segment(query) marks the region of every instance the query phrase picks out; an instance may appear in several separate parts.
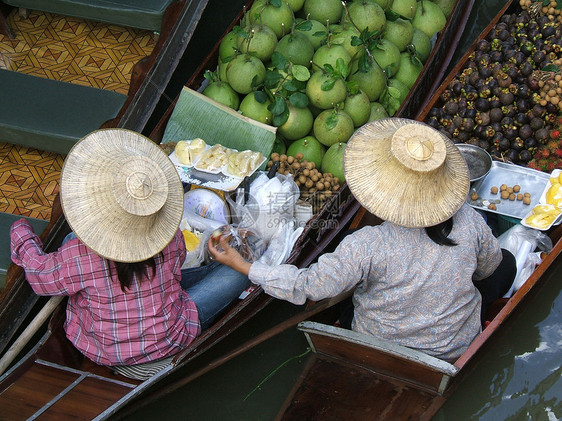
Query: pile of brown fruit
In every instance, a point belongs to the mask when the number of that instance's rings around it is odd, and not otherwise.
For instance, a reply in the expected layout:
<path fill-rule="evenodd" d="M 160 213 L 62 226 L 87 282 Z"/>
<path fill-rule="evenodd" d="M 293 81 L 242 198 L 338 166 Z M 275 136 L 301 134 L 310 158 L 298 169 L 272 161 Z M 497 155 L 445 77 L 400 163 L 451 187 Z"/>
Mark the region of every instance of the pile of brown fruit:
<path fill-rule="evenodd" d="M 457 143 L 468 143 L 486 149 L 494 158 L 526 166 L 533 158 L 538 149 L 549 142 L 549 134 L 552 129 L 559 111 L 560 97 L 557 87 L 541 94 L 547 83 L 537 78 L 538 72 L 551 72 L 562 57 L 562 27 L 543 15 L 533 19 L 526 10 L 516 14 L 505 14 L 485 37 L 478 42 L 462 69 L 442 92 L 440 99 L 429 112 L 425 122 L 439 130 Z M 556 82 L 557 75 L 555 70 L 552 74 L 552 81 Z"/>
<path fill-rule="evenodd" d="M 321 173 L 316 167 L 315 162 L 310 162 L 304 159 L 302 154 L 298 153 L 293 157 L 285 154 L 273 153 L 270 158 L 267 165 L 268 169 L 272 167 L 275 162 L 279 162 L 278 173 L 285 175 L 291 174 L 300 190 L 300 199 L 311 204 L 315 213 L 319 212 L 328 199 L 329 199 L 339 190 L 341 186 L 338 178 L 329 173 Z"/>
<path fill-rule="evenodd" d="M 551 0 L 547 2 L 542 0 L 539 1 L 535 0 L 520 0 L 519 3 L 523 10 L 528 10 L 532 14 L 538 15 L 541 14 L 547 16 L 550 20 L 555 21 L 559 23 L 562 22 L 562 4 L 559 5 L 556 0 Z"/>

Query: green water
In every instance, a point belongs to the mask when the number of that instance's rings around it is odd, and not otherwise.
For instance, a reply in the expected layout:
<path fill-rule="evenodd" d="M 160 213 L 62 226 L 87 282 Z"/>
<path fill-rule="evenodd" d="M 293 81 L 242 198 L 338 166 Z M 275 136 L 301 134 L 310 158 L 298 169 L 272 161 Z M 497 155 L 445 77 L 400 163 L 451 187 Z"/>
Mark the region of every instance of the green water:
<path fill-rule="evenodd" d="M 560 257 L 544 278 L 543 287 L 527 301 L 525 308 L 513 315 L 506 328 L 497 336 L 474 370 L 435 416 L 434 420 L 539 420 L 556 420 L 562 418 L 562 382 L 561 378 L 562 342 L 562 266 Z M 274 418 L 303 368 L 308 356 L 294 358 L 308 350 L 303 334 L 292 328 L 245 353 L 172 393 L 144 407 L 126 419 L 133 420 L 229 420 L 266 421 Z M 300 308 L 276 300 L 233 336 L 222 343 L 196 363 L 201 366 L 262 331 L 297 312 Z M 453 63 L 458 59 L 505 2 L 477 0 Z"/>

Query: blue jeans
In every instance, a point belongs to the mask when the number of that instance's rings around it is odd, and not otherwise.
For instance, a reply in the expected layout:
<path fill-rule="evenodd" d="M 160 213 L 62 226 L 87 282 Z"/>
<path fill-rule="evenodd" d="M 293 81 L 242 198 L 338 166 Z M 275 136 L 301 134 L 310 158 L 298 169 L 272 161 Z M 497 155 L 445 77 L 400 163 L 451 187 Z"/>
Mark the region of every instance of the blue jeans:
<path fill-rule="evenodd" d="M 250 284 L 248 277 L 228 267 L 217 262 L 213 262 L 207 265 L 193 268 L 182 269 L 182 275 L 181 286 L 188 294 L 194 302 L 197 308 L 202 329 L 203 330 L 209 327 L 218 315 L 246 289 Z"/>

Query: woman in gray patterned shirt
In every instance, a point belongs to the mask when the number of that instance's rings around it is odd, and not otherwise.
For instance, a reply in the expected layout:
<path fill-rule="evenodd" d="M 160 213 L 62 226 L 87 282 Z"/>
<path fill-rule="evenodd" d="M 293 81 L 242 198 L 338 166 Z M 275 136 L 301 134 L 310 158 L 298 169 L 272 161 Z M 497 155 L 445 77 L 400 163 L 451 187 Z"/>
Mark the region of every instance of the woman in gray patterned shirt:
<path fill-rule="evenodd" d="M 222 252 L 209 243 L 210 250 L 216 260 L 248 275 L 252 282 L 262 286 L 265 292 L 275 297 L 297 304 L 334 296 L 353 289 L 353 330 L 374 335 L 446 360 L 454 360 L 462 354 L 481 330 L 481 315 L 492 301 L 502 296 L 509 289 L 515 275 L 515 260 L 509 252 L 503 252 L 482 216 L 465 203 L 469 188 L 468 168 L 459 151 L 450 140 L 429 126 L 413 120 L 391 118 L 368 123 L 356 131 L 348 143 L 344 159 L 346 181 L 357 200 L 369 211 L 385 221 L 381 225 L 365 227 L 345 237 L 334 252 L 322 255 L 315 264 L 303 270 L 291 265 L 268 266 L 259 262 L 250 264 L 221 239 Z"/>

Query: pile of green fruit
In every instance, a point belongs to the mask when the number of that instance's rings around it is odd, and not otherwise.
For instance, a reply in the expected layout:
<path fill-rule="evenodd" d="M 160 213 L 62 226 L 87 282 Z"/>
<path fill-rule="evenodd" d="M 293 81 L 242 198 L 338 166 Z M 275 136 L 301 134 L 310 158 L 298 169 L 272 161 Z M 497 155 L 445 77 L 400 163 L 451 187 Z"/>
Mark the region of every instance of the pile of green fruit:
<path fill-rule="evenodd" d="M 442 29 L 455 4 L 455 0 L 356 0 L 344 2 L 337 0 L 256 0 L 238 25 L 220 43 L 217 71 L 205 73 L 208 81 L 204 94 L 252 119 L 277 127 L 277 141 L 273 152 L 295 156 L 299 153 L 324 173 L 338 174 L 339 180 L 343 182 L 343 151 L 347 141 L 358 127 L 370 121 L 394 115 L 418 77 L 431 51 L 431 38 Z"/>

